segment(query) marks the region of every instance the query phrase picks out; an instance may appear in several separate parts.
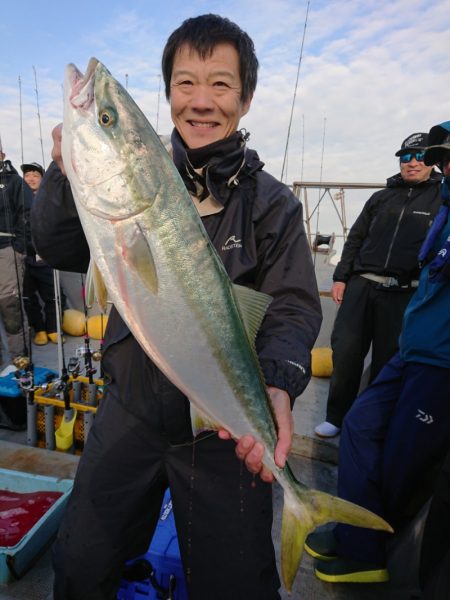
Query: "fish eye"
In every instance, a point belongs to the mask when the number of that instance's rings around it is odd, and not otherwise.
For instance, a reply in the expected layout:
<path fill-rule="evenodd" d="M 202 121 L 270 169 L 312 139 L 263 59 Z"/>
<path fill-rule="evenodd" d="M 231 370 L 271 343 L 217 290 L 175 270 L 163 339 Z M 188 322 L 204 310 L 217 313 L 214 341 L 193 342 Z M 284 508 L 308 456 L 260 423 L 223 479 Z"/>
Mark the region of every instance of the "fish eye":
<path fill-rule="evenodd" d="M 105 127 L 110 127 L 114 124 L 116 120 L 115 116 L 114 111 L 108 108 L 104 109 L 103 109 L 99 112 L 99 116 L 98 118 L 100 125 L 104 126 Z"/>

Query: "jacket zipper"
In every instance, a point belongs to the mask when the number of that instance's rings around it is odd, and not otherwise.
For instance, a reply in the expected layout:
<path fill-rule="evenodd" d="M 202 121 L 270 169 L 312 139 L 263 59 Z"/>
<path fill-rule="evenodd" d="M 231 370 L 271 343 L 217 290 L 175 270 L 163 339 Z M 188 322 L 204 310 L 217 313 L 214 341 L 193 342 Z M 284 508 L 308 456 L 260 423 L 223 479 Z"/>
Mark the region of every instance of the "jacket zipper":
<path fill-rule="evenodd" d="M 394 243 L 399 229 L 400 223 L 403 217 L 409 199 L 410 199 L 412 192 L 412 188 L 409 188 L 408 194 L 401 212 L 397 221 L 396 227 L 389 247 L 386 260 L 385 262 L 384 269 L 387 269 L 393 246 Z"/>

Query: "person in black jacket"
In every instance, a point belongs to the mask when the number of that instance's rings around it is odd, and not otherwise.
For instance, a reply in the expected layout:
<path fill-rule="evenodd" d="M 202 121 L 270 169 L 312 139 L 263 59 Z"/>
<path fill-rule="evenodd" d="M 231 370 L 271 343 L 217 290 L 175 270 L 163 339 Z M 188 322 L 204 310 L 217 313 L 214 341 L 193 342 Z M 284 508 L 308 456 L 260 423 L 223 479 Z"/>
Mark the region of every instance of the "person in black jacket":
<path fill-rule="evenodd" d="M 315 433 L 322 437 L 333 437 L 339 434 L 343 419 L 357 396 L 365 358 L 372 346 L 369 382 L 373 381 L 383 366 L 397 352 L 403 313 L 416 288 L 419 270 L 417 256 L 428 229 L 440 205 L 440 175 L 424 163 L 424 150 L 428 143 L 428 133 L 413 133 L 405 139 L 396 154 L 399 158 L 401 172 L 387 180 L 386 188 L 373 194 L 352 227 L 343 248 L 342 255 L 333 275 L 332 298 L 339 307 L 331 338 L 333 354 L 333 367 L 327 404 L 326 420 L 315 428 Z"/>
<path fill-rule="evenodd" d="M 27 231 L 27 218 L 31 202 L 31 190 L 23 181 L 9 160 L 5 160 L 5 155 L 0 146 L 0 296 L 0 315 L 6 335 L 10 358 L 13 359 L 27 353 L 24 324 L 25 318 L 22 301 L 22 287 Z M 0 347 L 0 365 L 3 360 Z"/>
<path fill-rule="evenodd" d="M 262 467 L 262 445 L 247 434 L 235 443 L 226 431 L 204 433 L 193 440 L 188 400 L 150 361 L 113 307 L 109 317 L 102 363 L 108 384 L 78 468 L 74 489 L 54 548 L 55 600 L 109 599 L 115 596 L 125 561 L 147 551 L 166 487 L 170 486 L 177 530 L 191 600 L 279 600 L 279 582 L 271 536 L 272 514 L 272 475 Z M 170 139 L 174 161 L 203 220 L 204 225 L 232 281 L 265 292 L 273 297 L 257 338 L 257 351 L 278 422 L 277 464 L 283 465 L 290 448 L 292 435 L 291 405 L 310 379 L 310 352 L 320 328 L 321 310 L 311 256 L 303 226 L 301 204 L 289 189 L 264 171 L 257 153 L 246 147 L 247 134 L 238 129 L 240 118 L 249 110 L 256 83 L 258 64 L 251 39 L 235 24 L 217 15 L 205 15 L 185 21 L 168 39 L 162 61 L 165 84 L 175 128 Z M 86 270 L 90 253 L 82 232 L 60 154 L 60 130 L 54 130 L 54 161 L 47 171 L 33 208 L 33 234 L 38 253 L 53 266 L 67 270 Z"/>
<path fill-rule="evenodd" d="M 24 304 L 29 323 L 34 330 L 33 342 L 37 345 L 45 345 L 50 341 L 56 344 L 58 340 L 54 279 L 54 271 L 36 253 L 31 241 L 27 247 L 27 255 L 25 259 L 25 269 L 23 285 L 24 299 Z M 35 196 L 40 186 L 45 171 L 39 163 L 33 162 L 20 165 L 24 178 Z M 62 310 L 65 308 L 65 297 L 61 288 L 60 294 Z"/>

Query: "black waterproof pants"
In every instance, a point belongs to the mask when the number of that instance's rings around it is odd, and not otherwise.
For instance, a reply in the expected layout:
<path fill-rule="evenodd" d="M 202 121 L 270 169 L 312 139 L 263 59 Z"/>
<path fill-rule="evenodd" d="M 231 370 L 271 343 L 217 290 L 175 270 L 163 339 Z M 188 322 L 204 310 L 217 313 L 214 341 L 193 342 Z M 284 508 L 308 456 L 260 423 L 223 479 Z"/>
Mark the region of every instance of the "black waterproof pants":
<path fill-rule="evenodd" d="M 424 530 L 421 554 L 420 577 L 424 600 L 439 600 L 450 597 L 450 451 L 449 451 L 438 478 Z"/>
<path fill-rule="evenodd" d="M 401 329 L 403 314 L 414 290 L 410 289 L 387 288 L 359 276 L 353 276 L 346 286 L 343 302 L 338 311 L 331 338 L 331 344 L 333 352 L 333 372 L 330 382 L 326 420 L 340 428 L 343 419 L 357 396 L 363 371 L 365 358 L 372 343 L 372 358 L 369 382 L 373 380 L 387 361 L 398 351 L 398 340 Z"/>
<path fill-rule="evenodd" d="M 23 288 L 24 304 L 30 325 L 34 328 L 35 332 L 42 331 L 54 334 L 57 330 L 57 325 L 53 269 L 46 265 L 32 265 L 27 263 L 25 268 Z M 64 294 L 61 289 L 60 293 L 62 309 L 64 310 L 66 302 Z"/>
<path fill-rule="evenodd" d="M 129 412 L 114 397 L 107 395 L 100 407 L 79 464 L 74 487 L 53 551 L 55 573 L 54 600 L 114 600 L 125 561 L 147 551 L 158 518 L 164 491 L 170 486 L 182 558 L 187 580 L 190 600 L 279 600 L 279 582 L 271 536 L 272 514 L 272 487 L 249 473 L 234 454 L 234 442 L 220 440 L 215 433 L 202 434 L 194 444 L 171 444 L 170 437 Z"/>

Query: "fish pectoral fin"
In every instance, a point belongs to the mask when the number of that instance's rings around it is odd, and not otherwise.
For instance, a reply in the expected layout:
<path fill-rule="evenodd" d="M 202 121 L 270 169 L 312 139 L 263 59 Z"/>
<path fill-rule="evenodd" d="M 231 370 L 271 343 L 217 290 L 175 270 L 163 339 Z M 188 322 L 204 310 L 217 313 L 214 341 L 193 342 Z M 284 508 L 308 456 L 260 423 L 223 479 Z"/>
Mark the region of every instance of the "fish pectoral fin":
<path fill-rule="evenodd" d="M 269 295 L 237 284 L 233 284 L 233 288 L 236 300 L 239 307 L 249 341 L 253 344 L 267 309 L 273 298 Z"/>
<path fill-rule="evenodd" d="M 216 423 L 211 419 L 196 409 L 192 403 L 190 403 L 190 409 L 192 429 L 195 438 L 199 433 L 206 431 L 217 431 L 222 428 L 221 426 Z"/>
<path fill-rule="evenodd" d="M 151 249 L 145 235 L 138 223 L 133 223 L 132 228 L 127 225 L 118 226 L 116 223 L 116 232 L 117 242 L 122 249 L 123 257 L 128 267 L 139 274 L 139 278 L 150 292 L 155 296 L 158 291 L 158 281 L 157 272 Z"/>
<path fill-rule="evenodd" d="M 108 292 L 101 274 L 95 262 L 91 260 L 86 277 L 85 289 L 86 288 L 85 294 L 86 306 L 91 309 L 95 300 L 96 300 L 102 312 L 106 313 L 106 308 L 108 296 Z"/>
<path fill-rule="evenodd" d="M 393 532 L 392 528 L 384 519 L 367 509 L 353 503 L 320 491 L 311 489 L 306 490 L 303 486 L 298 488 L 297 495 L 298 504 L 292 501 L 286 501 L 283 509 L 281 541 L 281 569 L 283 582 L 286 588 L 290 592 L 301 558 L 306 536 L 318 526 L 330 522 L 336 522 L 348 524 L 354 526 Z"/>

